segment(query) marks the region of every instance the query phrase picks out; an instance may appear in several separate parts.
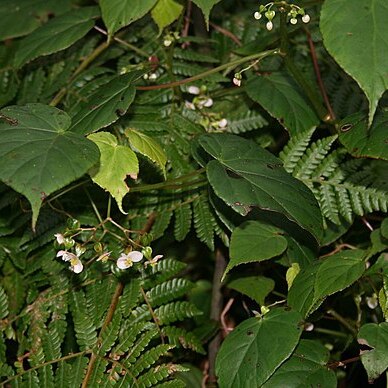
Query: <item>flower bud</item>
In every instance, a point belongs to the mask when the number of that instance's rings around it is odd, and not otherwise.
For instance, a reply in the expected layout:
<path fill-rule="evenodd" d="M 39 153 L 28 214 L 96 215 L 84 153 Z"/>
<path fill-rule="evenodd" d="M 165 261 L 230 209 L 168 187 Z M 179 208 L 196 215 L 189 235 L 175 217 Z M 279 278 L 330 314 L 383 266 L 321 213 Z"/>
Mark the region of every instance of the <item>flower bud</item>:
<path fill-rule="evenodd" d="M 268 21 L 266 25 L 267 30 L 270 31 L 273 29 L 273 23 L 270 21 Z"/>
<path fill-rule="evenodd" d="M 260 12 L 255 12 L 254 14 L 254 18 L 257 20 L 261 19 L 262 15 Z"/>
<path fill-rule="evenodd" d="M 302 17 L 302 21 L 305 23 L 309 23 L 310 19 L 310 16 L 307 14 L 306 14 Z"/>
<path fill-rule="evenodd" d="M 297 19 L 295 18 L 291 18 L 290 21 L 290 23 L 294 25 L 297 24 Z"/>

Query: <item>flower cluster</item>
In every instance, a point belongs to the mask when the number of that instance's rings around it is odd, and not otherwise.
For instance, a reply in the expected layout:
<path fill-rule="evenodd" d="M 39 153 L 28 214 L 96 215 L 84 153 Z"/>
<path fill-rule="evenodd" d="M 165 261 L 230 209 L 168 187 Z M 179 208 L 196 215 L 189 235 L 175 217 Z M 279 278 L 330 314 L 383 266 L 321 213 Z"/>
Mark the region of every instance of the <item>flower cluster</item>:
<path fill-rule="evenodd" d="M 276 4 L 272 2 L 265 5 L 260 5 L 259 10 L 254 13 L 254 19 L 259 20 L 264 16 L 267 20 L 266 27 L 269 32 L 273 29 L 273 20 L 276 16 L 276 12 L 271 8 Z M 310 16 L 305 13 L 304 9 L 294 4 L 286 4 L 287 8 L 289 11 L 287 14 L 288 21 L 293 25 L 297 24 L 298 20 L 297 17 L 300 16 L 303 23 L 308 23 L 310 20 Z M 285 7 L 282 3 L 282 13 Z"/>
<path fill-rule="evenodd" d="M 166 47 L 170 47 L 172 44 L 180 39 L 180 36 L 178 32 L 170 32 L 164 36 L 163 45 Z"/>

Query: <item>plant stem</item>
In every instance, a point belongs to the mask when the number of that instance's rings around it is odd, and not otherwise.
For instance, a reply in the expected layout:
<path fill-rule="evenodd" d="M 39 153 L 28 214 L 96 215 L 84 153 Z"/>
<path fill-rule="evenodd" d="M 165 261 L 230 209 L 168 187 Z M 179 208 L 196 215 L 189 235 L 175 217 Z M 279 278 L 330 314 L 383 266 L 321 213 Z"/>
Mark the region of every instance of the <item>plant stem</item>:
<path fill-rule="evenodd" d="M 280 55 L 280 49 L 279 48 L 271 50 L 265 51 L 238 59 L 232 61 L 214 68 L 198 74 L 194 76 L 181 80 L 164 84 L 147 86 L 138 86 L 137 89 L 140 90 L 156 90 L 173 88 L 182 85 L 204 78 L 207 76 L 220 72 L 231 67 L 234 67 L 246 62 L 254 60 L 261 59 L 273 55 Z"/>
<path fill-rule="evenodd" d="M 319 118 L 324 121 L 328 121 L 330 118 L 326 110 L 323 106 L 320 97 L 316 92 L 310 85 L 306 80 L 302 72 L 298 69 L 289 53 L 289 43 L 287 29 L 287 16 L 286 12 L 280 12 L 280 31 L 281 43 L 280 47 L 282 56 L 287 69 L 291 74 L 295 80 L 303 90 L 306 95 L 314 108 Z"/>
<path fill-rule="evenodd" d="M 326 312 L 332 316 L 345 327 L 355 336 L 357 335 L 357 331 L 348 321 L 335 311 L 331 309 Z"/>

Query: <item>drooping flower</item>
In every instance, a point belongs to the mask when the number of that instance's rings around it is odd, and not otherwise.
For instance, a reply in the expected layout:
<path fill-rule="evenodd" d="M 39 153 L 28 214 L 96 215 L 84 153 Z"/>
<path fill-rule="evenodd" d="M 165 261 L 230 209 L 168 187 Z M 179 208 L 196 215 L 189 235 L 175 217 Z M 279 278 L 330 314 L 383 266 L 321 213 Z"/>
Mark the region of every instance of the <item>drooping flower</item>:
<path fill-rule="evenodd" d="M 141 252 L 137 251 L 132 251 L 127 254 L 123 253 L 122 253 L 118 260 L 116 264 L 118 268 L 123 269 L 127 269 L 133 266 L 133 262 L 134 263 L 140 262 L 143 258 L 143 254 Z"/>
<path fill-rule="evenodd" d="M 156 255 L 156 256 L 152 258 L 152 259 L 145 263 L 145 266 L 152 265 L 150 266 L 155 266 L 158 260 L 159 260 L 164 257 L 162 256 L 164 255 Z"/>
<path fill-rule="evenodd" d="M 222 129 L 226 128 L 228 124 L 228 120 L 224 118 L 222 119 L 218 122 L 218 127 Z"/>
<path fill-rule="evenodd" d="M 192 85 L 187 88 L 187 92 L 190 94 L 195 95 L 199 95 L 200 93 L 200 89 L 196 86 Z"/>
<path fill-rule="evenodd" d="M 290 21 L 290 23 L 294 25 L 297 24 L 297 19 L 295 18 L 291 18 Z"/>
<path fill-rule="evenodd" d="M 65 238 L 63 234 L 57 233 L 58 234 L 54 234 L 54 236 L 56 239 L 57 243 L 61 245 L 65 243 Z"/>
<path fill-rule="evenodd" d="M 261 19 L 262 15 L 261 13 L 257 11 L 257 12 L 254 13 L 254 18 L 257 20 Z"/>
<path fill-rule="evenodd" d="M 57 253 L 56 257 L 62 257 L 62 260 L 66 262 L 70 262 L 70 266 L 69 269 L 75 273 L 81 273 L 83 269 L 83 265 L 81 261 L 76 255 L 72 253 L 67 251 L 62 250 Z"/>
<path fill-rule="evenodd" d="M 172 40 L 167 38 L 166 38 L 163 43 L 165 47 L 167 47 L 171 46 L 172 42 Z"/>
<path fill-rule="evenodd" d="M 240 87 L 241 85 L 241 79 L 239 79 L 235 77 L 233 79 L 233 84 L 236 86 Z"/>
<path fill-rule="evenodd" d="M 267 30 L 270 31 L 273 29 L 273 25 L 272 21 L 268 21 L 266 25 Z"/>
<path fill-rule="evenodd" d="M 302 16 L 302 21 L 305 23 L 309 23 L 310 19 L 310 16 L 307 14 L 306 14 Z"/>

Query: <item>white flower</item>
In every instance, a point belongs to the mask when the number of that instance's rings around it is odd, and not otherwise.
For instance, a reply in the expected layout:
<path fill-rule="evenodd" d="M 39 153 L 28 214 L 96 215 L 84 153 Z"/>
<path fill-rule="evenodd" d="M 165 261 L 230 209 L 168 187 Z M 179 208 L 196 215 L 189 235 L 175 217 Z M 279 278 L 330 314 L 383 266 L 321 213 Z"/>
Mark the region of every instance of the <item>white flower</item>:
<path fill-rule="evenodd" d="M 261 19 L 262 15 L 261 13 L 257 11 L 257 12 L 254 13 L 254 18 L 257 20 Z"/>
<path fill-rule="evenodd" d="M 297 19 L 295 18 L 291 18 L 290 21 L 290 23 L 294 25 L 297 24 Z"/>
<path fill-rule="evenodd" d="M 141 252 L 137 251 L 132 251 L 127 254 L 122 253 L 116 264 L 118 268 L 122 269 L 126 269 L 131 267 L 134 263 L 139 262 L 143 259 L 143 255 Z"/>
<path fill-rule="evenodd" d="M 169 39 L 165 39 L 163 43 L 165 47 L 169 47 L 172 43 L 172 40 Z"/>
<path fill-rule="evenodd" d="M 221 119 L 218 123 L 218 127 L 220 128 L 224 128 L 227 127 L 228 123 L 227 119 L 223 118 L 225 119 Z"/>
<path fill-rule="evenodd" d="M 158 77 L 156 73 L 152 73 L 149 75 L 149 79 L 152 80 L 158 79 L 156 78 Z"/>
<path fill-rule="evenodd" d="M 152 258 L 152 259 L 145 263 L 145 266 L 149 265 L 153 266 L 156 265 L 157 261 L 162 258 L 163 258 L 163 255 L 156 255 L 156 256 Z"/>
<path fill-rule="evenodd" d="M 57 253 L 56 257 L 62 257 L 62 260 L 66 262 L 70 262 L 70 267 L 69 269 L 75 273 L 81 273 L 83 269 L 83 265 L 79 258 L 74 254 L 73 253 L 61 250 Z"/>
<path fill-rule="evenodd" d="M 309 23 L 310 19 L 310 16 L 308 14 L 304 14 L 306 15 L 303 15 L 302 20 L 304 23 Z"/>
<path fill-rule="evenodd" d="M 192 102 L 186 101 L 185 102 L 185 106 L 187 109 L 194 110 L 196 109 L 194 104 Z"/>
<path fill-rule="evenodd" d="M 63 234 L 58 233 L 53 235 L 55 236 L 53 237 L 56 237 L 56 240 L 58 244 L 64 244 L 65 242 L 65 236 L 64 238 Z"/>
<path fill-rule="evenodd" d="M 196 86 L 189 86 L 187 90 L 187 92 L 193 95 L 199 95 L 200 93 L 200 89 Z"/>
<path fill-rule="evenodd" d="M 266 25 L 267 30 L 270 31 L 273 29 L 273 25 L 272 21 L 268 21 Z"/>
<path fill-rule="evenodd" d="M 203 103 L 203 106 L 206 107 L 211 107 L 213 104 L 213 100 L 211 98 L 207 98 Z"/>
<path fill-rule="evenodd" d="M 241 86 L 241 79 L 239 79 L 235 77 L 233 79 L 233 84 L 239 87 Z"/>

